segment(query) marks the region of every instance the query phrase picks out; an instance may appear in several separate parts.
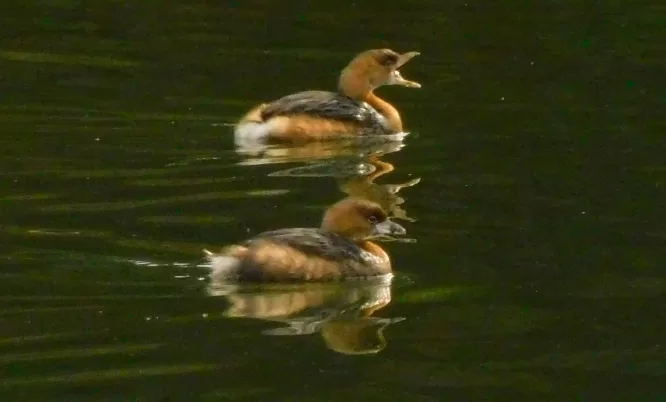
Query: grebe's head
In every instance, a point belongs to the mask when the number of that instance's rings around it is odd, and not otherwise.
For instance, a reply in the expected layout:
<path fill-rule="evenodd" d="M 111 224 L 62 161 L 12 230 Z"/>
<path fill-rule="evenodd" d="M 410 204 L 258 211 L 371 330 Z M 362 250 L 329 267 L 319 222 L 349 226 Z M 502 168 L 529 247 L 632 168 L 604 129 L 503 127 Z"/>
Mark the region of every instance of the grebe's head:
<path fill-rule="evenodd" d="M 374 236 L 385 235 L 402 235 L 406 234 L 406 230 L 400 225 L 394 222 L 389 219 L 386 212 L 378 204 L 365 199 L 354 197 L 348 197 L 336 203 L 327 210 L 322 221 L 322 229 L 339 234 L 351 239 L 358 240 L 366 239 Z"/>
<path fill-rule="evenodd" d="M 389 49 L 373 49 L 362 52 L 353 59 L 342 72 L 340 76 L 339 89 L 344 93 L 352 97 L 357 97 L 362 96 L 379 87 L 385 85 L 398 85 L 413 88 L 421 88 L 420 84 L 416 82 L 404 79 L 399 72 L 400 67 L 420 53 L 413 51 L 401 54 Z"/>

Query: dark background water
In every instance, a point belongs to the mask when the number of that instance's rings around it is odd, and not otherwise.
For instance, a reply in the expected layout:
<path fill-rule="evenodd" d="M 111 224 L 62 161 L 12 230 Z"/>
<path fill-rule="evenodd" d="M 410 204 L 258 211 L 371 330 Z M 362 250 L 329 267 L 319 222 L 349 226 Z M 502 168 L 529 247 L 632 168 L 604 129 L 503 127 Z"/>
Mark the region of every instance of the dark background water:
<path fill-rule="evenodd" d="M 277 400 L 664 400 L 666 394 L 664 219 L 666 82 L 663 72 L 666 7 L 659 1 L 464 2 L 412 1 L 394 5 L 376 2 L 156 2 L 50 0 L 6 3 L 0 6 L 0 243 L 0 394 L 3 400 Z M 423 53 L 404 68 L 403 75 L 424 84 L 421 90 L 387 88 L 379 91 L 400 109 L 410 134 L 399 151 L 380 156 L 396 168 L 374 184 L 402 183 L 420 177 L 421 182 L 400 192 L 406 214 L 417 221 L 402 221 L 414 243 L 386 243 L 397 272 L 390 303 L 374 316 L 405 319 L 386 326 L 380 353 L 358 356 L 335 352 L 323 335 L 269 336 L 262 332 L 277 325 L 260 319 L 224 317 L 231 301 L 211 293 L 200 252 L 275 227 L 317 225 L 323 209 L 352 190 L 385 192 L 386 188 L 343 174 L 367 159 L 334 149 L 272 150 L 273 159 L 235 152 L 230 125 L 251 105 L 305 88 L 333 89 L 338 72 L 357 51 L 378 46 Z M 284 174 L 286 168 L 306 169 L 307 177 Z"/>

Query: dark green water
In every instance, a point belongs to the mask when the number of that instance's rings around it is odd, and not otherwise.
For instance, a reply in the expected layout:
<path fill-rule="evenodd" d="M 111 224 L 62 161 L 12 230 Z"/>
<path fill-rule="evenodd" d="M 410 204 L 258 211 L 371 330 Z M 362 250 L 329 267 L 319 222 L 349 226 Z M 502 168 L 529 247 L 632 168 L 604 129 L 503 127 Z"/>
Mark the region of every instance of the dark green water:
<path fill-rule="evenodd" d="M 394 8 L 386 3 L 294 2 L 289 8 L 281 2 L 144 2 L 51 0 L 2 5 L 0 35 L 0 391 L 2 401 L 367 400 L 371 401 L 582 400 L 662 401 L 666 399 L 666 296 L 664 207 L 666 176 L 664 37 L 666 7 L 660 2 L 462 2 L 411 1 Z M 411 242 L 386 243 L 398 275 L 391 286 L 376 284 L 354 289 L 309 288 L 235 294 L 209 285 L 200 252 L 276 227 L 317 225 L 323 209 L 347 193 L 368 194 L 399 205 Z M 307 88 L 333 89 L 339 69 L 359 50 L 384 46 L 423 53 L 403 69 L 403 76 L 423 83 L 422 90 L 387 88 L 379 92 L 399 108 L 411 133 L 400 147 L 348 152 L 338 149 L 273 149 L 261 155 L 240 154 L 234 148 L 230 125 L 253 104 Z M 387 301 L 391 302 L 368 318 L 353 318 L 354 305 Z M 351 172 L 368 168 L 370 150 L 382 174 L 373 181 Z M 386 185 L 404 183 L 419 177 L 421 181 L 391 196 Z M 300 312 L 291 320 L 275 316 Z"/>

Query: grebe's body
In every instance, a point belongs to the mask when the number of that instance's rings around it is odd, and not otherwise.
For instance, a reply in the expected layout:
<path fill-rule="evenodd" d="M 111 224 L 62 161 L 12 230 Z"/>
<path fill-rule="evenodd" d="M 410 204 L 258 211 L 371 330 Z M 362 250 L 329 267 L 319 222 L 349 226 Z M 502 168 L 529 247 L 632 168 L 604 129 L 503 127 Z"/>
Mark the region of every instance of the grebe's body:
<path fill-rule="evenodd" d="M 324 216 L 321 228 L 297 228 L 281 229 L 262 233 L 242 243 L 227 247 L 219 254 L 207 253 L 212 266 L 212 279 L 218 281 L 274 282 L 317 282 L 374 277 L 391 273 L 392 268 L 388 254 L 379 246 L 369 240 L 372 236 L 385 235 L 403 235 L 406 229 L 396 223 L 392 222 L 378 204 L 358 198 L 347 198 L 331 206 Z"/>
<path fill-rule="evenodd" d="M 261 117 L 265 120 L 269 120 L 273 117 L 291 115 L 305 115 L 313 118 L 330 119 L 343 124 L 352 124 L 353 128 L 362 133 L 373 134 L 389 134 L 394 132 L 396 127 L 392 127 L 388 119 L 369 104 L 364 101 L 359 101 L 345 95 L 332 92 L 311 90 L 313 91 L 305 91 L 283 97 L 267 105 L 262 111 Z"/>
<path fill-rule="evenodd" d="M 402 119 L 396 108 L 376 95 L 373 90 L 384 85 L 398 85 L 419 89 L 420 84 L 404 79 L 397 69 L 419 53 L 409 52 L 401 55 L 389 49 L 375 49 L 362 52 L 353 59 L 340 75 L 337 92 L 319 91 L 305 91 L 285 96 L 270 103 L 257 106 L 248 112 L 235 127 L 235 135 L 237 143 L 272 140 L 294 142 L 317 141 L 360 135 L 380 135 L 397 134 L 403 131 Z"/>

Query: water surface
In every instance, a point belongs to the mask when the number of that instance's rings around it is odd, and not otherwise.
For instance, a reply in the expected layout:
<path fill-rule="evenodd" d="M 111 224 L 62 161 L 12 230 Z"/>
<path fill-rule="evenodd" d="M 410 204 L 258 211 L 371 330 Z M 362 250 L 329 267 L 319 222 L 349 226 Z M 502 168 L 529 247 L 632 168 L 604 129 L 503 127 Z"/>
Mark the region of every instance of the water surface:
<path fill-rule="evenodd" d="M 1 17 L 0 73 L 0 206 L 0 393 L 4 400 L 406 400 L 663 400 L 666 369 L 664 243 L 664 89 L 663 6 L 658 2 L 487 3 L 416 1 L 395 9 L 370 3 L 294 4 L 293 10 L 267 1 L 182 3 L 80 2 L 64 0 L 7 6 Z M 395 281 L 350 288 L 229 289 L 209 283 L 202 252 L 271 228 L 318 225 L 323 208 L 348 195 L 375 197 L 400 217 L 411 241 L 386 243 L 396 270 Z M 399 107 L 411 134 L 401 142 L 357 148 L 325 146 L 240 153 L 234 148 L 230 125 L 251 105 L 302 89 L 333 89 L 338 71 L 358 50 L 384 46 L 423 53 L 403 68 L 403 76 L 423 83 L 423 89 L 384 88 L 379 92 Z"/>

